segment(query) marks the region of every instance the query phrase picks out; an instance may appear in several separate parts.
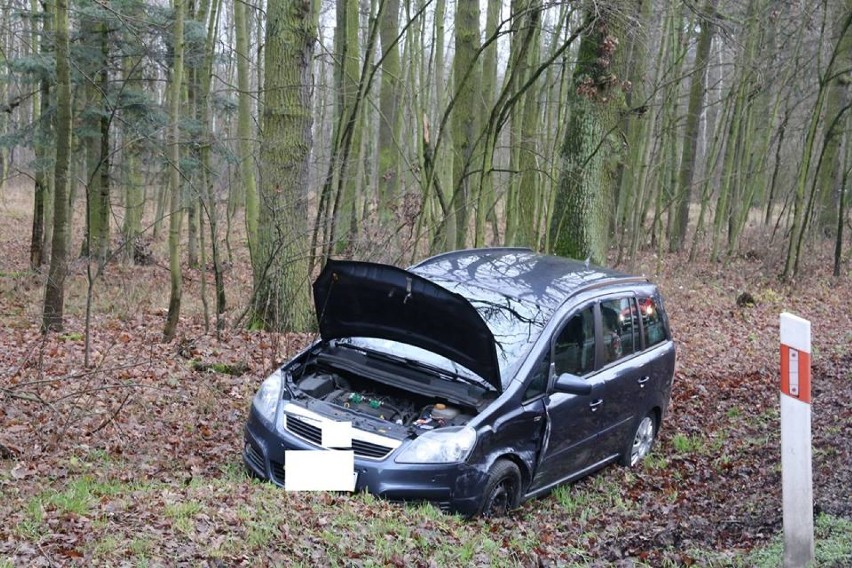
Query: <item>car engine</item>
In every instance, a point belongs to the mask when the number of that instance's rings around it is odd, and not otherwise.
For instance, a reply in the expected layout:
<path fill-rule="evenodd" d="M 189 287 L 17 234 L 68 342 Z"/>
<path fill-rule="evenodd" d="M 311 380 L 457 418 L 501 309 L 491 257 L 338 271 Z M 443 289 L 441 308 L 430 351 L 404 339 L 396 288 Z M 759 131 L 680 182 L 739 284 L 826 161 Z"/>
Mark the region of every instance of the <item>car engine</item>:
<path fill-rule="evenodd" d="M 352 386 L 352 381 L 336 373 L 326 373 L 318 372 L 307 376 L 297 381 L 298 388 L 307 396 L 378 419 L 405 426 L 415 426 L 425 429 L 432 429 L 444 426 L 464 424 L 473 417 L 441 402 L 432 401 L 416 395 L 403 396 L 407 393 L 369 381 L 370 387 L 356 388 Z"/>

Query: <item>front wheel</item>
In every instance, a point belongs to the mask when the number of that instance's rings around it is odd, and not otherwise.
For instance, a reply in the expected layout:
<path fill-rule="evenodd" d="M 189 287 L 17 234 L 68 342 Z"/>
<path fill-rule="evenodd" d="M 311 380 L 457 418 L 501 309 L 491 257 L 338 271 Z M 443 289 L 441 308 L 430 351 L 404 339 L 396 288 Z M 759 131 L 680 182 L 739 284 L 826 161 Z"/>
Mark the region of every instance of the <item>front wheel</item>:
<path fill-rule="evenodd" d="M 627 440 L 620 458 L 620 465 L 631 467 L 634 466 L 646 456 L 652 449 L 657 430 L 655 418 L 653 413 L 649 413 L 639 422 L 631 437 Z"/>
<path fill-rule="evenodd" d="M 483 495 L 483 499 L 479 513 L 485 517 L 493 517 L 502 516 L 519 504 L 521 493 L 521 475 L 518 466 L 513 462 L 506 460 L 499 460 L 491 467 L 489 478 Z"/>

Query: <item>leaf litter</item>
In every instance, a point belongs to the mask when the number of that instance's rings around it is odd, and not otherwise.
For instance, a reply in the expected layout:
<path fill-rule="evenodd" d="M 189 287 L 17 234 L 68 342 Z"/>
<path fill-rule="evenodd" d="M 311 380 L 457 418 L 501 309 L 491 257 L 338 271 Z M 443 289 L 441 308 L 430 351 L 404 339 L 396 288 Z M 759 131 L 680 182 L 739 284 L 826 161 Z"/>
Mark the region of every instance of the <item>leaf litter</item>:
<path fill-rule="evenodd" d="M 0 556 L 15 565 L 131 565 L 143 560 L 153 565 L 239 566 L 264 564 L 426 566 L 457 564 L 523 566 L 727 563 L 781 531 L 780 458 L 778 399 L 778 314 L 786 309 L 813 321 L 813 384 L 814 488 L 816 511 L 852 519 L 852 403 L 849 398 L 852 363 L 852 283 L 811 274 L 788 287 L 765 275 L 768 268 L 752 258 L 735 258 L 728 267 L 667 257 L 659 275 L 678 348 L 678 362 L 670 412 L 651 457 L 634 471 L 613 466 L 523 506 L 504 519 L 466 521 L 425 506 L 392 504 L 366 495 L 293 494 L 245 477 L 241 464 L 242 430 L 253 392 L 271 368 L 311 340 L 311 334 L 284 335 L 231 329 L 217 337 L 206 332 L 198 310 L 181 318 L 179 339 L 169 344 L 159 343 L 164 317 L 158 299 L 146 298 L 139 309 L 96 312 L 91 329 L 92 367 L 83 367 L 84 333 L 81 311 L 70 311 L 64 333 L 41 336 L 33 303 L 39 298 L 38 274 L 0 279 L 0 426 Z M 167 290 L 167 273 L 154 268 L 109 266 L 99 294 L 117 298 L 130 279 L 143 278 L 151 290 Z M 240 375 L 194 370 L 192 361 L 235 365 L 246 372 Z M 251 281 L 248 272 L 230 271 L 229 291 Z M 196 270 L 185 296 L 195 295 L 201 274 Z M 746 289 L 755 303 L 738 306 L 735 299 Z M 640 266 L 650 273 L 655 259 L 649 255 Z M 9 250 L 13 270 L 23 253 Z M 712 562 L 699 551 L 715 551 Z"/>

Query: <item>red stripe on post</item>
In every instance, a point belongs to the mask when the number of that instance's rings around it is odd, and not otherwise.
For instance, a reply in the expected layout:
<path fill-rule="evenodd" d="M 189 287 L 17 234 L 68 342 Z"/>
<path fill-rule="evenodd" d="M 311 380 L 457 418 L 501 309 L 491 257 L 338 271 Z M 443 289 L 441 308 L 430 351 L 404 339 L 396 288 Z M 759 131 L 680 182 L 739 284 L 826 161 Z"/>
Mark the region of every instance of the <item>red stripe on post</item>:
<path fill-rule="evenodd" d="M 811 353 L 794 349 L 787 345 L 781 343 L 781 392 L 791 397 L 811 404 Z"/>

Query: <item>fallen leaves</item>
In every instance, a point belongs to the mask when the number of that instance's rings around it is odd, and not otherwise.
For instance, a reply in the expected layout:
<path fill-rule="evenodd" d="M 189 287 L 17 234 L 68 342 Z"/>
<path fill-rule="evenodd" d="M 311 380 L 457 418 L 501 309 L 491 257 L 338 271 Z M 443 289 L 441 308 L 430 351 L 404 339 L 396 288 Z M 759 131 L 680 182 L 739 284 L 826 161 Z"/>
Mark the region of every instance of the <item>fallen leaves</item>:
<path fill-rule="evenodd" d="M 545 498 L 530 501 L 506 519 L 463 521 L 428 508 L 404 507 L 365 496 L 290 493 L 243 478 L 239 455 L 246 410 L 256 388 L 272 367 L 313 339 L 308 333 L 288 335 L 229 330 L 216 337 L 205 332 L 199 308 L 188 307 L 178 342 L 159 343 L 163 320 L 155 290 L 166 289 L 166 274 L 154 267 L 109 266 L 99 291 L 121 310 L 95 312 L 91 337 L 94 368 L 83 369 L 84 330 L 80 313 L 69 315 L 65 334 L 41 336 L 32 305 L 40 287 L 31 282 L 0 295 L 0 312 L 7 314 L 0 329 L 0 519 L 0 555 L 19 565 L 125 565 L 146 557 L 152 564 L 226 566 L 269 564 L 426 566 L 495 564 L 516 566 L 664 564 L 689 565 L 704 563 L 692 550 L 716 551 L 735 557 L 778 533 L 781 521 L 778 422 L 778 312 L 788 309 L 814 321 L 814 477 L 817 508 L 841 516 L 852 517 L 852 403 L 848 397 L 852 362 L 852 285 L 846 280 L 829 287 L 817 275 L 801 282 L 799 290 L 787 289 L 763 275 L 763 267 L 739 258 L 727 271 L 709 263 L 680 266 L 672 259 L 660 277 L 679 352 L 672 404 L 657 446 L 643 466 L 635 470 L 610 467 Z M 229 271 L 228 291 L 247 289 L 248 272 Z M 738 308 L 735 301 L 742 290 L 749 290 L 755 303 Z M 239 366 L 240 376 L 216 372 L 219 362 Z M 185 293 L 189 301 L 198 294 L 194 278 Z M 587 499 L 574 509 L 559 499 Z"/>

